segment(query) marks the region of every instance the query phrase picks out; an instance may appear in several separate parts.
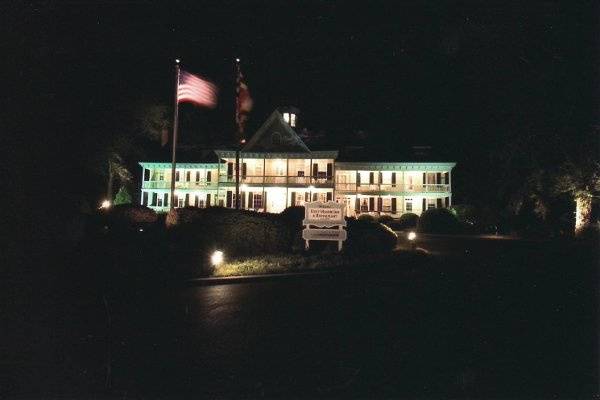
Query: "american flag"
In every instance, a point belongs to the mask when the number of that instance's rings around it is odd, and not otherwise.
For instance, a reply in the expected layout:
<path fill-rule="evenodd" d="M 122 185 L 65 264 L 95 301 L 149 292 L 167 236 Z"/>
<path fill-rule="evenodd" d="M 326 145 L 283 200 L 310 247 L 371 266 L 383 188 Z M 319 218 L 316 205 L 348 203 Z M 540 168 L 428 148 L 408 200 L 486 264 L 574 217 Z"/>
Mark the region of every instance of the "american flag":
<path fill-rule="evenodd" d="M 185 102 L 190 102 L 202 106 L 206 106 L 210 108 L 215 108 L 217 101 L 217 87 L 210 82 L 200 78 L 199 77 L 185 71 L 181 71 L 180 74 L 178 89 L 178 95 L 177 99 L 178 103 Z"/>

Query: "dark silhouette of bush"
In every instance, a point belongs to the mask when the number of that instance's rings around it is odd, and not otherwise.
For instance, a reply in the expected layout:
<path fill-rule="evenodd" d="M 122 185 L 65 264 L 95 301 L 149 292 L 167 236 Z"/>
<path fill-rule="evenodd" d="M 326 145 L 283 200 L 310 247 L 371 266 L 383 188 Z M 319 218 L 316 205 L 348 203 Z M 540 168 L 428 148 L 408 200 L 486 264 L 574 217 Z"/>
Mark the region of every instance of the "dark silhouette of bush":
<path fill-rule="evenodd" d="M 445 208 L 429 209 L 422 213 L 418 221 L 417 228 L 418 231 L 424 233 L 442 233 L 447 234 L 462 233 L 462 225 L 453 212 Z"/>
<path fill-rule="evenodd" d="M 348 237 L 344 244 L 344 251 L 351 253 L 370 254 L 379 254 L 391 252 L 395 247 L 397 243 L 397 235 L 388 227 L 380 223 L 372 221 L 356 219 L 347 219 L 347 225 Z"/>
<path fill-rule="evenodd" d="M 297 231 L 301 230 L 303 226 L 302 222 L 305 216 L 305 206 L 293 206 L 285 209 L 280 213 L 281 220 L 285 223 L 292 229 Z"/>
<path fill-rule="evenodd" d="M 374 216 L 369 214 L 360 214 L 357 219 L 361 221 L 364 221 L 375 222 L 376 220 Z"/>
<path fill-rule="evenodd" d="M 418 215 L 411 213 L 404 213 L 400 218 L 388 220 L 385 224 L 395 231 L 399 231 L 411 229 L 416 229 L 417 224 L 419 219 Z"/>
<path fill-rule="evenodd" d="M 230 209 L 221 207 L 198 208 L 192 207 L 186 207 L 171 211 L 167 217 L 169 232 L 174 245 L 183 250 L 197 251 L 206 254 L 215 249 L 223 250 L 227 255 L 236 256 L 286 252 L 290 249 L 292 239 L 290 230 L 277 214 L 260 213 L 251 211 Z"/>
<path fill-rule="evenodd" d="M 389 215 L 381 215 L 377 220 L 379 223 L 390 226 L 395 222 L 394 218 Z"/>

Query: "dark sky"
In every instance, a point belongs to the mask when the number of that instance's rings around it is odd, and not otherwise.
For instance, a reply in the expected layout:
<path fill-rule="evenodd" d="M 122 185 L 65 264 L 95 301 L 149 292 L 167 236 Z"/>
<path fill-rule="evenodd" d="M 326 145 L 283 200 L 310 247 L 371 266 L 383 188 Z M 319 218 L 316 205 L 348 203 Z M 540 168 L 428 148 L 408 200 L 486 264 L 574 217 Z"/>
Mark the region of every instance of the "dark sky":
<path fill-rule="evenodd" d="M 76 169 L 94 150 L 88 138 L 110 137 L 128 129 L 133 105 L 146 101 L 173 103 L 173 58 L 180 57 L 186 70 L 209 77 L 222 89 L 218 109 L 207 111 L 185 105 L 182 109 L 182 140 L 197 141 L 230 135 L 233 123 L 233 58 L 240 57 L 255 104 L 248 131 L 255 129 L 277 105 L 293 104 L 301 109 L 301 122 L 310 129 L 326 131 L 333 138 L 349 138 L 357 129 L 369 132 L 375 140 L 398 149 L 408 145 L 426 143 L 449 150 L 456 161 L 467 161 L 500 145 L 513 133 L 590 126 L 597 107 L 597 8 L 590 5 L 569 6 L 567 2 L 490 2 L 425 2 L 408 5 L 390 1 L 351 7 L 344 2 L 221 2 L 179 2 L 159 6 L 133 1 L 3 3 L 7 66 L 19 74 L 8 81 L 8 94 L 5 98 L 8 124 L 21 133 L 17 139 L 27 150 L 24 158 L 49 160 L 50 169 L 85 179 Z"/>

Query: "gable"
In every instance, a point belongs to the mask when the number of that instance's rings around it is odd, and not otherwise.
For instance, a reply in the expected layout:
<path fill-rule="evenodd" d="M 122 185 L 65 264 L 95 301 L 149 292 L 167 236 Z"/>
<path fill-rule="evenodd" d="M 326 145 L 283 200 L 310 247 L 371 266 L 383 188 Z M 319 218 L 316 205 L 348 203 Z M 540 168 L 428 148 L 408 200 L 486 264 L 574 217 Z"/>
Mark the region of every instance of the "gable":
<path fill-rule="evenodd" d="M 242 150 L 244 152 L 311 152 L 308 148 L 296 133 L 283 119 L 283 116 L 276 109 L 271 115 L 246 144 Z"/>

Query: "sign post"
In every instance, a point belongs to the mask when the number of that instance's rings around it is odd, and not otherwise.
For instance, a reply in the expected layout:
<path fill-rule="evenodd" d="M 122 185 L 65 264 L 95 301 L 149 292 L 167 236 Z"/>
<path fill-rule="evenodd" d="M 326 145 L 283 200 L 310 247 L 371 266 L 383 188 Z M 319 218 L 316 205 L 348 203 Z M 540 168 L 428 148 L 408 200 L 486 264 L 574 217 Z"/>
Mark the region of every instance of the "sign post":
<path fill-rule="evenodd" d="M 309 249 L 310 240 L 325 240 L 338 242 L 338 251 L 342 250 L 342 242 L 347 239 L 347 232 L 343 229 L 347 224 L 344 218 L 344 204 L 336 203 L 331 201 L 327 202 L 322 202 L 318 201 L 314 202 L 305 203 L 305 219 L 302 221 L 305 228 L 302 233 L 302 236 L 305 241 L 305 248 Z M 326 229 L 328 228 L 338 228 L 336 229 Z"/>

